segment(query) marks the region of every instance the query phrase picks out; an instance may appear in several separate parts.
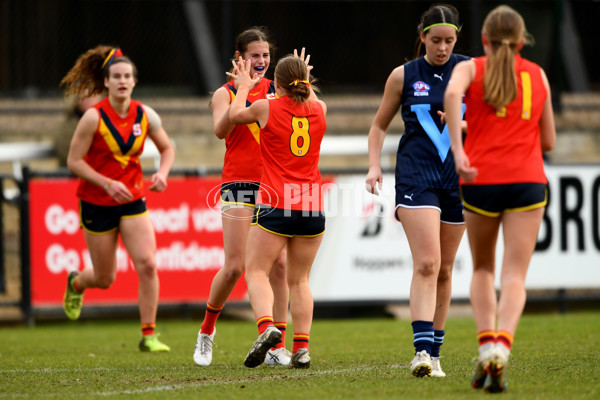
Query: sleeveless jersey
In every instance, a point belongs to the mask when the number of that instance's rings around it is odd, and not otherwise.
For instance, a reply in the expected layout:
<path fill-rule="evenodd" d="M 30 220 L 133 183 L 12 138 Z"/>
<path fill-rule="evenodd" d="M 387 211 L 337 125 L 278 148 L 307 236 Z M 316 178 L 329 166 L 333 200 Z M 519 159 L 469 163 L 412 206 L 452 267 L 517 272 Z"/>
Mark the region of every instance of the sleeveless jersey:
<path fill-rule="evenodd" d="M 287 96 L 269 101 L 269 117 L 266 126 L 261 129 L 261 152 L 264 165 L 257 203 L 283 209 L 316 211 L 323 210 L 321 191 L 321 175 L 318 167 L 321 143 L 326 129 L 326 121 L 322 106 L 316 101 L 311 101 L 301 104 L 297 104 Z"/>
<path fill-rule="evenodd" d="M 396 181 L 421 187 L 428 187 L 442 189 L 458 189 L 458 177 L 455 171 L 453 156 L 450 150 L 450 142 L 448 129 L 445 124 L 441 124 L 440 117 L 437 112 L 443 110 L 444 93 L 453 68 L 459 62 L 470 58 L 455 54 L 451 54 L 450 58 L 444 65 L 438 66 L 430 65 L 423 56 L 404 64 L 404 83 L 401 99 L 401 113 L 405 127 L 405 131 L 399 143 L 396 167 Z M 465 110 L 463 104 L 463 116 Z"/>
<path fill-rule="evenodd" d="M 517 78 L 517 96 L 505 109 L 497 110 L 483 101 L 483 79 L 486 63 L 486 57 L 475 58 L 476 72 L 474 79 L 464 96 L 468 111 L 467 116 L 468 128 L 464 148 L 472 166 L 478 168 L 478 174 L 474 182 L 469 184 L 547 183 L 543 166 L 542 153 L 539 136 L 540 132 L 539 125 L 545 101 L 548 95 L 539 66 L 517 55 L 515 59 L 515 70 Z"/>
<path fill-rule="evenodd" d="M 93 106 L 99 113 L 99 122 L 89 150 L 84 159 L 91 167 L 101 174 L 125 184 L 133 196 L 133 201 L 140 199 L 144 195 L 143 188 L 143 175 L 139 159 L 143 151 L 145 141 L 149 127 L 148 119 L 141 102 L 131 100 L 129 111 L 125 118 L 121 118 L 114 110 L 107 97 Z M 81 179 L 77 191 L 77 195 L 81 200 L 98 205 L 120 205 L 103 188 Z"/>
<path fill-rule="evenodd" d="M 262 160 L 258 155 L 260 152 L 260 128 L 256 122 L 248 125 L 236 125 L 225 140 L 226 148 L 222 173 L 222 182 L 238 182 L 242 181 L 259 182 L 262 171 Z M 275 86 L 273 81 L 264 78 L 249 92 L 246 104 L 247 108 L 256 100 L 268 98 L 275 98 Z M 233 80 L 224 85 L 230 96 L 230 105 L 237 93 L 237 90 L 234 85 Z"/>

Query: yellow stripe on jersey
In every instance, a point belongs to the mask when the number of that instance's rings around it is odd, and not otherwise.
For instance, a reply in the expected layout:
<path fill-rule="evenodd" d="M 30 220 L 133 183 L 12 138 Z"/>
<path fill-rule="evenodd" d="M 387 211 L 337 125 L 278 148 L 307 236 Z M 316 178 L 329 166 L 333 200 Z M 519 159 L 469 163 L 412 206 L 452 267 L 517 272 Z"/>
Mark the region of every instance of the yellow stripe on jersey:
<path fill-rule="evenodd" d="M 105 116 L 102 112 L 99 127 L 99 132 L 112 152 L 114 157 L 120 164 L 123 170 L 126 168 L 132 156 L 138 153 L 145 140 L 149 124 L 146 114 L 141 111 L 141 120 L 139 115 L 134 124 L 127 143 L 125 143 L 118 130 L 113 125 L 109 118 Z"/>
<path fill-rule="evenodd" d="M 256 122 L 254 123 L 248 124 L 246 125 L 252 134 L 256 142 L 260 144 L 260 128 Z M 229 90 L 232 103 L 235 98 L 237 94 L 232 91 L 233 90 Z"/>
<path fill-rule="evenodd" d="M 523 102 L 521 119 L 527 120 L 531 119 L 532 97 L 532 90 L 531 77 L 529 72 L 523 71 L 520 74 L 521 78 L 522 92 L 522 100 Z"/>
<path fill-rule="evenodd" d="M 255 140 L 260 144 L 260 128 L 257 123 L 253 123 L 247 125 L 248 128 L 252 134 Z"/>

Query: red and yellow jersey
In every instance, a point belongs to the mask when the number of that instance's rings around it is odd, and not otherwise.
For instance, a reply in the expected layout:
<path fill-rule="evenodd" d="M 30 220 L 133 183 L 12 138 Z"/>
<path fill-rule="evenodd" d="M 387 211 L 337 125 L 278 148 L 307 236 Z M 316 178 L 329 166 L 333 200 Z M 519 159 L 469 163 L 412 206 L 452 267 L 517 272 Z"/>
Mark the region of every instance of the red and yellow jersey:
<path fill-rule="evenodd" d="M 129 114 L 124 118 L 120 117 L 109 104 L 108 97 L 93 106 L 99 112 L 99 122 L 89 150 L 84 160 L 94 169 L 101 174 L 125 184 L 133 195 L 133 201 L 143 197 L 143 175 L 139 159 L 142 153 L 149 126 L 148 118 L 141 103 L 131 99 Z M 103 188 L 80 179 L 77 195 L 81 200 L 98 205 L 119 205 Z"/>
<path fill-rule="evenodd" d="M 287 96 L 269 101 L 269 117 L 265 127 L 261 129 L 261 152 L 264 166 L 260 186 L 258 203 L 284 209 L 301 210 L 323 210 L 323 204 L 321 190 L 321 175 L 318 167 L 321 143 L 326 129 L 326 119 L 321 104 L 316 101 L 311 101 L 301 104 L 297 104 Z"/>
<path fill-rule="evenodd" d="M 465 95 L 467 131 L 464 148 L 472 166 L 478 168 L 478 174 L 474 182 L 466 183 L 461 180 L 461 184 L 547 183 L 543 165 L 542 153 L 539 136 L 540 132 L 539 123 L 548 93 L 544 85 L 541 68 L 537 65 L 517 55 L 515 61 L 515 70 L 517 78 L 517 96 L 507 107 L 497 110 L 483 101 L 483 77 L 486 65 L 486 57 L 474 58 L 476 73 L 474 79 Z"/>
<path fill-rule="evenodd" d="M 223 182 L 242 182 L 246 181 L 255 182 L 259 182 L 262 171 L 262 161 L 259 156 L 260 150 L 260 128 L 256 122 L 248 125 L 236 125 L 226 138 L 226 150 L 222 175 Z M 275 98 L 275 85 L 271 80 L 264 78 L 249 92 L 246 104 L 247 108 L 256 100 L 268 98 Z M 228 91 L 230 98 L 230 105 L 237 93 L 237 90 L 234 85 L 233 80 L 222 86 Z"/>

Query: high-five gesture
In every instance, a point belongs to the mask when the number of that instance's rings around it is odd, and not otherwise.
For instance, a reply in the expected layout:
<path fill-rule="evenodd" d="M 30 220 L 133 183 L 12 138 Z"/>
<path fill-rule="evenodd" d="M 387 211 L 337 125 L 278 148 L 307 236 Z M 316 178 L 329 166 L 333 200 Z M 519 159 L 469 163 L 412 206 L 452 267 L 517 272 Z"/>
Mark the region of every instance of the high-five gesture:
<path fill-rule="evenodd" d="M 240 56 L 236 65 L 236 61 L 232 61 L 234 67 L 232 72 L 227 72 L 228 77 L 234 80 L 235 85 L 238 89 L 243 86 L 250 88 L 254 87 L 261 79 L 255 72 L 253 76 L 250 75 L 251 71 L 251 60 L 243 60 L 241 56 Z"/>
<path fill-rule="evenodd" d="M 307 67 L 308 74 L 305 80 L 309 80 L 310 74 L 310 72 L 313 68 L 313 66 L 309 64 L 310 58 L 310 54 L 306 55 L 306 58 L 305 55 L 305 49 L 304 46 L 301 50 L 301 52 L 299 56 L 296 48 L 293 53 L 294 57 L 299 58 L 304 61 Z"/>

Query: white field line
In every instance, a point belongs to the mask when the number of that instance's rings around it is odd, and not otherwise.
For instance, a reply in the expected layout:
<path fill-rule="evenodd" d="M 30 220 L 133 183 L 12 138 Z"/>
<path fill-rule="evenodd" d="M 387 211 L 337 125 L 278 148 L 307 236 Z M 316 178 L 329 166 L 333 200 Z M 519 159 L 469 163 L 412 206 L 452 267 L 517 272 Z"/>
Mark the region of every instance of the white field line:
<path fill-rule="evenodd" d="M 253 376 L 229 380 L 218 380 L 210 382 L 195 382 L 184 384 L 151 386 L 144 388 L 127 390 L 87 393 L 89 395 L 108 396 L 149 393 L 156 392 L 174 391 L 191 388 L 226 385 L 240 384 L 257 381 Z M 387 368 L 384 366 L 371 366 L 369 367 L 358 367 L 317 371 L 306 371 L 307 373 L 297 376 L 312 376 L 335 375 L 369 371 Z M 110 371 L 115 369 L 100 367 L 85 369 L 81 368 L 73 369 L 66 368 L 58 369 L 36 369 L 32 370 L 22 369 L 0 370 L 0 374 L 5 373 L 37 373 L 75 372 L 96 371 Z M 0 398 L 13 397 L 70 397 L 70 395 L 65 393 L 56 393 L 38 394 L 32 395 L 0 393 Z M 189 367 L 170 367 L 169 368 L 159 367 L 136 368 L 137 370 L 142 369 L 148 370 L 183 369 L 188 369 Z M 279 375 L 261 376 L 259 380 L 266 381 L 280 379 Z M 390 365 L 390 369 L 400 369 L 408 366 L 407 365 Z M 82 393 L 72 394 L 72 397 L 80 397 Z"/>

